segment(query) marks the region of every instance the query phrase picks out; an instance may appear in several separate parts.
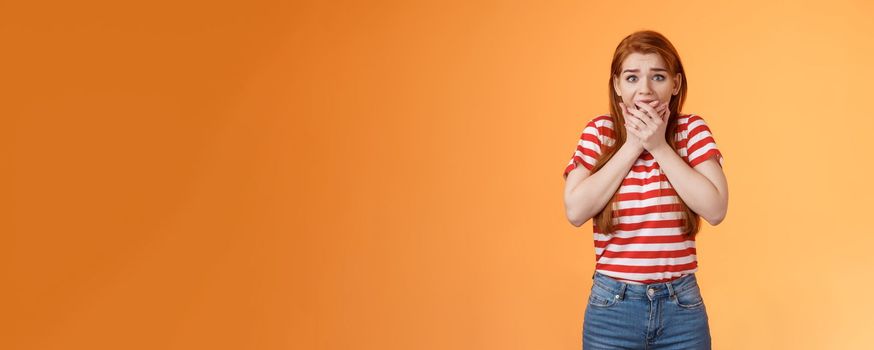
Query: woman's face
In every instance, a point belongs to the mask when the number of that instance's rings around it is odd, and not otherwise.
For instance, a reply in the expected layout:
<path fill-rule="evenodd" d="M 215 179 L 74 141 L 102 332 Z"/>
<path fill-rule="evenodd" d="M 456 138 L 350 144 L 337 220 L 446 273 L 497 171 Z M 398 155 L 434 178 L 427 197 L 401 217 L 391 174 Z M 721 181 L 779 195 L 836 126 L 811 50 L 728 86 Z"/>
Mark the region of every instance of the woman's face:
<path fill-rule="evenodd" d="M 631 53 L 622 64 L 619 77 L 613 76 L 613 83 L 616 94 L 620 95 L 623 103 L 630 108 L 635 107 L 640 103 L 650 102 L 654 100 L 660 100 L 659 105 L 669 103 L 672 96 L 679 92 L 681 81 L 681 73 L 671 77 L 664 60 L 656 53 L 643 54 L 639 53 Z"/>

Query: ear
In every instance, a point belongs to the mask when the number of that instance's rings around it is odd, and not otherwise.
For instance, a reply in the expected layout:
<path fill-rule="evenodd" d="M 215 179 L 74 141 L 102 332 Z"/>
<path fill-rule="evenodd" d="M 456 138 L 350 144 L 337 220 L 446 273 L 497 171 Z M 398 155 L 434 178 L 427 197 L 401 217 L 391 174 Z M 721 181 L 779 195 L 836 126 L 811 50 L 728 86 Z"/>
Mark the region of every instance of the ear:
<path fill-rule="evenodd" d="M 614 93 L 619 96 L 621 96 L 621 90 L 619 86 L 619 79 L 617 76 L 613 75 L 613 83 Z"/>
<path fill-rule="evenodd" d="M 673 79 L 674 83 L 674 88 L 672 92 L 673 95 L 677 95 L 679 93 L 682 82 L 682 75 L 681 73 L 677 73 Z"/>

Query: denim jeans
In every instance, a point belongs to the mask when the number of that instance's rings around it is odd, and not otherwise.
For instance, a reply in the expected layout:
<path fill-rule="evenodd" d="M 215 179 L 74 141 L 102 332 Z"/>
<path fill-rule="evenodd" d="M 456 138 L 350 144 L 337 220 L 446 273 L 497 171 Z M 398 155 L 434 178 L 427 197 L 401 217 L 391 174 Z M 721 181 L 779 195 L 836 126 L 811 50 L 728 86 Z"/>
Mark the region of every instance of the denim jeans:
<path fill-rule="evenodd" d="M 618 349 L 711 349 L 711 339 L 707 313 L 694 272 L 669 282 L 649 284 L 630 284 L 611 278 L 596 271 L 593 275 L 593 284 L 586 308 L 583 326 L 583 350 Z"/>

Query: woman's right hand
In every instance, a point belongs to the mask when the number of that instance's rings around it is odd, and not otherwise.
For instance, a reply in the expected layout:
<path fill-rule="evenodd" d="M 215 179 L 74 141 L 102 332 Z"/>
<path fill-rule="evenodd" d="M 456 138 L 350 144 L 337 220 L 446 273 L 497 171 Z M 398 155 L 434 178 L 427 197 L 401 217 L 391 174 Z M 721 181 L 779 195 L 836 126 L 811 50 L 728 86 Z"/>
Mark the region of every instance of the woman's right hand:
<path fill-rule="evenodd" d="M 626 139 L 626 140 L 622 147 L 629 147 L 636 151 L 636 153 L 642 153 L 645 148 L 636 136 L 631 132 L 633 126 L 627 121 L 631 118 L 634 117 L 628 110 L 626 105 L 622 102 L 618 102 L 623 115 Z"/>

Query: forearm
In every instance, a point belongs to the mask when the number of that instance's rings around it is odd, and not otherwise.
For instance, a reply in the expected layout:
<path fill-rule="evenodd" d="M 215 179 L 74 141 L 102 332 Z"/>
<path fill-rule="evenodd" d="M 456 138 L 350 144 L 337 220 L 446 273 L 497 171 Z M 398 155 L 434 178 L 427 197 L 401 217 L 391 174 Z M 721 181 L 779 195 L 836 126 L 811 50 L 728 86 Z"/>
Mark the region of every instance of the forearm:
<path fill-rule="evenodd" d="M 725 214 L 727 204 L 722 200 L 723 196 L 719 193 L 718 189 L 708 178 L 691 167 L 668 145 L 664 145 L 649 151 L 653 156 L 677 193 L 691 210 L 702 216 L 710 223 L 720 222 Z"/>
<path fill-rule="evenodd" d="M 568 215 L 577 226 L 581 225 L 602 211 L 621 184 L 642 151 L 625 143 L 617 152 L 600 170 L 589 176 L 572 188 L 565 195 L 565 204 Z"/>

